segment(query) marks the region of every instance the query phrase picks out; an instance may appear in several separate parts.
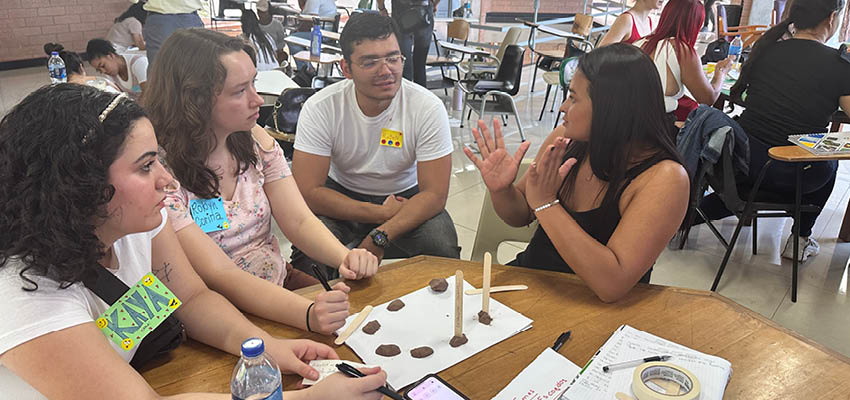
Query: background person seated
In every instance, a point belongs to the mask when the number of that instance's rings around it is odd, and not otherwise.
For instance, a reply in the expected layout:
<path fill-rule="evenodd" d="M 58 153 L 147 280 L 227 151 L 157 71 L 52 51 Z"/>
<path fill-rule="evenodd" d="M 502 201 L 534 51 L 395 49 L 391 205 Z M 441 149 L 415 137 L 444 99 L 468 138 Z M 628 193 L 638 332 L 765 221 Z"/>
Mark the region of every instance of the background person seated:
<path fill-rule="evenodd" d="M 650 14 L 653 10 L 660 9 L 663 5 L 664 0 L 636 0 L 634 6 L 617 17 L 609 30 L 605 35 L 599 45 L 600 47 L 610 44 L 622 42 L 631 44 L 650 34 L 653 30 L 653 26 Z"/>
<path fill-rule="evenodd" d="M 81 58 L 77 53 L 69 51 L 65 51 L 61 44 L 53 43 L 48 43 L 44 45 L 45 53 L 50 56 L 52 52 L 57 52 L 64 62 L 66 69 L 67 82 L 92 86 L 102 90 L 117 94 L 122 92 L 110 81 L 102 77 L 87 75 Z"/>
<path fill-rule="evenodd" d="M 700 0 L 670 0 L 664 8 L 657 28 L 652 34 L 634 43 L 652 57 L 655 63 L 657 72 L 661 79 L 666 111 L 674 114 L 676 121 L 684 121 L 689 113 L 697 107 L 698 103 L 711 105 L 716 101 L 721 92 L 725 76 L 732 68 L 731 56 L 716 63 L 714 75 L 709 83 L 702 69 L 701 60 L 694 47 L 704 20 L 704 8 Z M 691 92 L 696 102 L 685 96 L 685 86 Z"/>
<path fill-rule="evenodd" d="M 141 1 L 130 6 L 127 10 L 114 20 L 114 24 L 110 28 L 105 37 L 105 39 L 111 42 L 118 51 L 122 51 L 132 46 L 136 47 L 140 50 L 145 50 L 145 42 L 143 36 L 143 26 L 146 20 L 148 12 L 143 9 L 145 2 Z"/>
<path fill-rule="evenodd" d="M 623 298 L 637 282 L 649 282 L 652 266 L 683 221 L 689 201 L 689 179 L 673 141 L 673 128 L 665 117 L 660 81 L 649 58 L 633 45 L 618 43 L 596 49 L 580 58 L 578 69 L 570 83 L 569 96 L 560 109 L 565 113 L 564 124 L 556 128 L 544 142 L 526 173 L 514 184 L 520 162 L 529 147 L 529 142 L 523 143 L 514 155 L 507 154 L 501 134 L 501 122 L 494 118 L 492 138 L 483 120 L 473 132 L 481 153 L 480 159 L 467 147 L 463 151 L 476 165 L 489 192 L 497 214 L 510 226 L 526 226 L 536 218 L 540 224 L 526 249 L 510 265 L 572 273 L 577 274 L 603 302 L 612 302 Z"/>
<path fill-rule="evenodd" d="M 347 80 L 330 85 L 308 99 L 300 113 L 293 157 L 293 173 L 308 205 L 344 244 L 369 250 L 379 258 L 404 258 L 422 254 L 458 258 L 460 250 L 454 225 L 445 208 L 449 185 L 452 145 L 447 113 L 441 100 L 428 90 L 401 77 L 403 60 L 396 36 L 395 22 L 390 18 L 376 14 L 360 14 L 352 16 L 341 35 L 340 41 L 344 58 L 341 62 L 341 69 Z M 295 267 L 308 271 L 312 262 L 294 247 L 292 261 Z"/>
<path fill-rule="evenodd" d="M 257 56 L 256 67 L 257 71 L 263 71 L 272 70 L 281 66 L 277 57 L 278 48 L 275 41 L 270 34 L 266 33 L 260 26 L 257 16 L 252 10 L 243 10 L 240 20 L 241 20 L 242 37 L 250 43 L 256 51 L 256 58 Z"/>
<path fill-rule="evenodd" d="M 734 100 L 744 102 L 745 108 L 738 121 L 749 137 L 750 154 L 749 183 L 753 185 L 765 163 L 769 160 L 768 149 L 773 146 L 788 145 L 788 135 L 826 131 L 831 117 L 839 106 L 850 116 L 850 55 L 840 55 L 836 50 L 824 44 L 838 29 L 840 12 L 845 5 L 845 0 L 797 0 L 790 4 L 789 17 L 766 32 L 756 43 L 742 69 L 741 76 L 729 92 Z M 838 161 L 809 162 L 802 172 L 802 203 L 824 207 L 835 184 Z M 788 203 L 793 201 L 796 165 L 792 163 L 773 162 L 759 189 L 787 195 Z M 803 261 L 819 252 L 819 244 L 810 236 L 819 213 L 802 212 L 800 222 L 799 260 Z M 711 220 L 731 215 L 717 195 L 711 195 L 702 200 L 701 207 Z M 782 252 L 782 258 L 793 258 L 793 242 L 790 236 Z M 791 25 L 795 28 L 792 37 L 785 40 L 780 39 L 789 33 Z"/>
<path fill-rule="evenodd" d="M 146 85 L 148 62 L 146 55 L 137 53 L 118 54 L 110 42 L 103 39 L 91 39 L 86 46 L 90 64 L 99 72 L 108 76 L 118 85 L 119 89 L 134 98 L 139 98 L 144 91 Z"/>

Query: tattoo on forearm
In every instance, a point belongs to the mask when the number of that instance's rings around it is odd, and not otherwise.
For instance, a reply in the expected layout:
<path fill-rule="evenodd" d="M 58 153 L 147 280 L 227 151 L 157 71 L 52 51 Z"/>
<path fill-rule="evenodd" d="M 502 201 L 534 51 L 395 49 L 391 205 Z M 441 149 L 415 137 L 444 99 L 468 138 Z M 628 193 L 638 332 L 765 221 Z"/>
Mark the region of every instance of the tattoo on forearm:
<path fill-rule="evenodd" d="M 169 274 L 171 271 L 171 267 L 170 263 L 166 262 L 165 262 L 161 268 L 157 269 L 153 269 L 153 271 L 152 271 L 158 278 L 164 282 L 169 282 L 170 280 Z"/>

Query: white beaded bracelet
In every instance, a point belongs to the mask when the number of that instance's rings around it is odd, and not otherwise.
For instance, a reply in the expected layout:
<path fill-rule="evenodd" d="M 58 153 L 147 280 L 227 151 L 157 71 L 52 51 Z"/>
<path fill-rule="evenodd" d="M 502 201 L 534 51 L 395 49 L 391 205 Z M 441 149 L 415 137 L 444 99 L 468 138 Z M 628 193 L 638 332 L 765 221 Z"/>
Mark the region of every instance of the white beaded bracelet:
<path fill-rule="evenodd" d="M 537 213 L 550 207 L 559 204 L 559 199 L 555 199 L 555 200 L 540 206 L 534 209 L 534 212 Z"/>

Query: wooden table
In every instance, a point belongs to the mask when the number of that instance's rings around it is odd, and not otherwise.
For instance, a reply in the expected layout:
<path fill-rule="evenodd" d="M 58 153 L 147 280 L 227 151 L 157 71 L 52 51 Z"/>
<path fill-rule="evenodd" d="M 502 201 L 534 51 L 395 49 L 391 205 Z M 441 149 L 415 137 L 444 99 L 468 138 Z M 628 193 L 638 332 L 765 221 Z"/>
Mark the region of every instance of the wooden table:
<path fill-rule="evenodd" d="M 285 38 L 284 39 L 285 42 L 291 44 L 304 47 L 308 49 L 311 47 L 311 40 L 292 35 Z M 331 45 L 323 43 L 321 47 L 323 51 L 326 51 L 331 53 L 342 54 L 341 48 Z"/>
<path fill-rule="evenodd" d="M 578 365 L 583 366 L 619 325 L 626 324 L 703 352 L 730 360 L 734 371 L 726 392 L 726 399 L 846 399 L 850 389 L 850 359 L 781 327 L 769 320 L 715 293 L 651 285 L 638 284 L 626 298 L 615 304 L 604 304 L 574 275 L 515 267 L 492 266 L 492 285 L 527 284 L 528 291 L 495 293 L 492 297 L 534 320 L 532 329 L 518 334 L 443 371 L 438 374 L 472 399 L 491 399 L 566 329 L 572 330 L 572 336 L 559 352 Z M 349 282 L 351 309 L 358 311 L 366 305 L 378 305 L 423 287 L 434 277 L 446 277 L 461 269 L 467 281 L 478 288 L 482 283 L 482 267 L 480 263 L 421 256 L 382 267 L 377 275 L 369 280 Z M 167 395 L 190 391 L 228 392 L 231 373 L 237 358 L 190 340 L 172 353 L 167 364 L 147 370 L 141 373 L 159 394 Z M 255 317 L 248 317 L 273 335 L 286 338 L 306 337 L 332 345 L 331 338 L 299 331 Z M 342 359 L 359 360 L 347 346 L 342 346 L 335 349 Z M 297 291 L 312 299 L 323 290 L 319 285 Z M 285 376 L 285 388 L 292 389 L 299 380 L 292 376 Z"/>

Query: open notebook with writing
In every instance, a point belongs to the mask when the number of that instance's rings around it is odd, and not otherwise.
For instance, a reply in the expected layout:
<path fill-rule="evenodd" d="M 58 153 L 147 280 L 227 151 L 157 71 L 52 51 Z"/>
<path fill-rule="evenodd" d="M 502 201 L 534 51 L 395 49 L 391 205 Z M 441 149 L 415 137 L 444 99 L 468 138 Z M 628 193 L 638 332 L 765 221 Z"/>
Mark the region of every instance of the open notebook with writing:
<path fill-rule="evenodd" d="M 698 379 L 702 387 L 700 400 L 720 400 L 731 377 L 732 370 L 730 362 L 724 359 L 697 351 L 626 325 L 621 325 L 591 359 L 585 367 L 562 396 L 560 400 L 609 400 L 615 398 L 616 393 L 620 392 L 632 395 L 631 382 L 634 368 L 626 368 L 603 373 L 602 367 L 610 364 L 629 361 L 657 355 L 669 355 L 673 356 L 668 362 L 682 367 L 692 372 Z"/>

